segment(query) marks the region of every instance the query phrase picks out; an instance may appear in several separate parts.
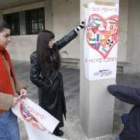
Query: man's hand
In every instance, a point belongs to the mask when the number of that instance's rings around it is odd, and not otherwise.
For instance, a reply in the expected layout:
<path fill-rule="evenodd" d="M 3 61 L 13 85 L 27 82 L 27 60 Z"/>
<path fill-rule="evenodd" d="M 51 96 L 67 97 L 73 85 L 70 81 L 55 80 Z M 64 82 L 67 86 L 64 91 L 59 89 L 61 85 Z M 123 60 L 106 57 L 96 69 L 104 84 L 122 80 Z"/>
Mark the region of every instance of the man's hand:
<path fill-rule="evenodd" d="M 17 97 L 13 97 L 13 101 L 12 106 L 14 106 L 18 101 Z"/>
<path fill-rule="evenodd" d="M 26 97 L 24 95 L 20 95 L 17 97 L 13 97 L 13 101 L 12 106 L 16 105 L 18 101 L 19 101 L 24 98 Z"/>
<path fill-rule="evenodd" d="M 27 90 L 23 88 L 20 90 L 20 96 L 21 94 L 22 98 L 25 98 L 27 95 Z"/>

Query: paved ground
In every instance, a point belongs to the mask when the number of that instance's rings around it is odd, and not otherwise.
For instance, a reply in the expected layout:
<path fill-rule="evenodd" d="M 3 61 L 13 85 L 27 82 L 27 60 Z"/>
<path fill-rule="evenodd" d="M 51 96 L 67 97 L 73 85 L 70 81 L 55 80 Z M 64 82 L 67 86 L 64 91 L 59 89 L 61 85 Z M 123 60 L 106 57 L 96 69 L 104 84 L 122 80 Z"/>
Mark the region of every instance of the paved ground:
<path fill-rule="evenodd" d="M 80 124 L 79 121 L 79 70 L 74 69 L 62 68 L 61 70 L 63 75 L 64 85 L 65 94 L 67 107 L 67 119 L 65 123 L 65 127 L 63 128 L 64 132 L 64 138 L 68 138 L 70 140 L 85 140 L 85 137 L 83 132 L 79 124 Z M 18 79 L 28 87 L 28 97 L 37 103 L 38 103 L 38 99 L 37 88 L 30 82 L 29 75 L 30 66 L 29 63 L 21 62 L 13 62 L 14 64 L 15 69 L 16 73 Z M 25 133 L 24 127 L 21 121 L 19 121 L 20 125 L 21 140 L 27 140 L 26 131 Z"/>
<path fill-rule="evenodd" d="M 61 70 L 63 75 L 64 85 L 65 94 L 66 98 L 67 110 L 68 111 L 67 115 L 67 119 L 65 123 L 65 127 L 63 128 L 64 132 L 64 138 L 68 138 L 68 140 L 85 140 L 85 136 L 84 133 L 81 128 L 79 120 L 79 70 L 67 68 L 62 68 Z M 30 82 L 29 75 L 30 67 L 29 63 L 21 62 L 14 62 L 13 61 L 16 72 L 18 79 L 28 87 L 28 97 L 34 101 L 34 102 L 38 103 L 38 99 L 37 88 Z M 114 132 L 117 133 L 121 130 L 122 126 L 121 127 L 120 122 L 119 115 L 123 112 L 130 109 L 132 107 L 127 104 L 123 103 L 117 100 L 116 99 L 115 108 L 115 115 L 114 128 Z M 117 83 L 128 85 L 132 85 L 139 86 L 140 80 L 140 76 L 136 75 L 125 74 L 118 74 L 117 77 Z M 28 140 L 26 134 L 23 123 L 20 121 L 19 120 L 20 126 L 21 140 Z"/>

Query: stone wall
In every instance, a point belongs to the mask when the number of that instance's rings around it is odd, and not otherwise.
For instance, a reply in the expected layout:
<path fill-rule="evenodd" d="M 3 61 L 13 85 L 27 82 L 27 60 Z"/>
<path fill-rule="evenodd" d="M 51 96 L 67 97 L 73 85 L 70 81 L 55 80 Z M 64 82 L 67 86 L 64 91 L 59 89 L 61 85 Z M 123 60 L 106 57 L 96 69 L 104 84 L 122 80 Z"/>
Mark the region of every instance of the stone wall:
<path fill-rule="evenodd" d="M 24 5 L 16 7 L 3 10 L 2 13 L 5 14 L 9 13 L 18 12 L 26 10 L 31 9 L 42 7 L 45 7 L 45 20 L 46 28 L 47 30 L 51 30 L 55 33 L 56 37 L 56 40 L 60 39 L 62 37 L 77 26 L 80 23 L 79 19 L 80 15 L 79 10 L 80 3 L 79 5 L 79 0 L 57 0 L 50 1 L 46 0 L 44 1 L 43 1 L 26 5 Z M 11 56 L 12 59 L 17 60 L 25 61 L 29 61 L 29 57 L 32 52 L 35 51 L 36 47 L 36 41 L 37 35 L 22 35 L 18 36 L 12 36 L 11 39 L 12 40 L 10 45 L 8 49 L 9 49 Z M 80 59 L 80 54 L 79 37 L 76 38 L 76 39 L 69 44 L 63 49 L 60 52 L 62 58 L 67 58 Z M 22 30 L 23 31 L 24 31 L 23 27 Z"/>
<path fill-rule="evenodd" d="M 131 63 L 131 67 L 126 68 L 125 71 L 128 73 L 140 73 L 140 64 L 139 60 L 140 50 L 140 44 L 139 46 L 140 42 L 140 15 L 139 17 L 140 9 L 140 1 L 138 0 L 129 0 L 129 7 L 128 24 L 128 34 L 127 51 L 127 61 Z"/>
<path fill-rule="evenodd" d="M 127 39 L 128 23 L 128 0 L 120 0 L 120 4 L 119 15 L 119 38 L 118 53 L 118 61 L 123 62 L 127 62 L 126 57 L 127 43 Z"/>

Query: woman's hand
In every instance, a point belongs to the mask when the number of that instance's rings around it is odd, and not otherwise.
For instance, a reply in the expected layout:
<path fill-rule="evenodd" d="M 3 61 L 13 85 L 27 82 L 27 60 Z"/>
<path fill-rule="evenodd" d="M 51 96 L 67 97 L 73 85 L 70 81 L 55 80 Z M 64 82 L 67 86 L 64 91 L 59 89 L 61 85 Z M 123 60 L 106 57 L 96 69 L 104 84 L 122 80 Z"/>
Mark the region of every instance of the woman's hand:
<path fill-rule="evenodd" d="M 78 33 L 81 29 L 85 28 L 85 22 L 83 20 L 75 29 L 76 32 Z"/>

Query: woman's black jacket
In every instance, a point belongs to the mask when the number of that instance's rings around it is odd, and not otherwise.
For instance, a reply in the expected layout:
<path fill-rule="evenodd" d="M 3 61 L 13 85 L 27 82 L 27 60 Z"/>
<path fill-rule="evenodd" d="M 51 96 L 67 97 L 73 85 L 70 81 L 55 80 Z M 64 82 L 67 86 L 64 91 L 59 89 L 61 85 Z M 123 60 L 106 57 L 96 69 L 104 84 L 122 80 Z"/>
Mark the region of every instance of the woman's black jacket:
<path fill-rule="evenodd" d="M 125 124 L 124 122 L 124 127 L 120 135 L 120 140 L 140 140 L 140 88 L 126 86 L 118 85 L 111 85 L 109 86 L 108 87 L 108 91 L 114 96 L 124 102 L 131 104 L 135 105 L 134 106 L 131 110 L 128 115 Z"/>
<path fill-rule="evenodd" d="M 56 60 L 54 63 L 52 60 L 51 64 L 52 68 L 51 70 L 52 72 L 50 75 L 43 77 L 40 72 L 40 70 L 37 64 L 36 57 L 36 52 L 33 52 L 30 57 L 31 61 L 31 65 L 30 76 L 31 81 L 38 87 L 39 91 L 39 102 L 40 106 L 46 110 L 56 118 L 60 121 L 59 126 L 60 127 L 64 126 L 63 125 L 63 114 L 66 118 L 66 109 L 65 98 L 63 88 L 63 83 L 62 74 L 59 72 L 54 71 L 54 68 L 56 64 Z M 71 41 L 77 36 L 77 34 L 74 29 L 73 31 L 72 31 L 63 37 L 63 38 L 56 42 L 54 46 L 59 50 L 69 43 Z"/>

